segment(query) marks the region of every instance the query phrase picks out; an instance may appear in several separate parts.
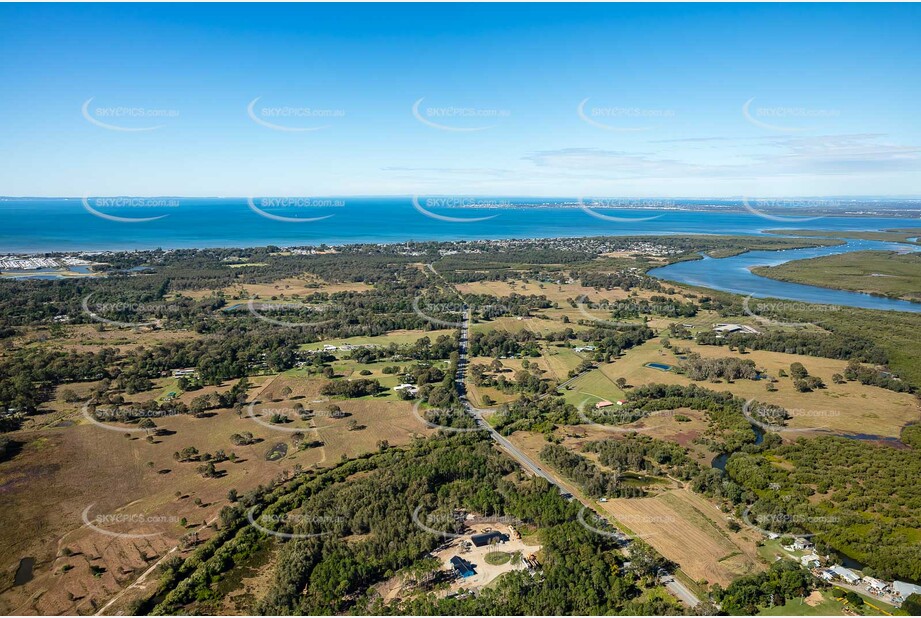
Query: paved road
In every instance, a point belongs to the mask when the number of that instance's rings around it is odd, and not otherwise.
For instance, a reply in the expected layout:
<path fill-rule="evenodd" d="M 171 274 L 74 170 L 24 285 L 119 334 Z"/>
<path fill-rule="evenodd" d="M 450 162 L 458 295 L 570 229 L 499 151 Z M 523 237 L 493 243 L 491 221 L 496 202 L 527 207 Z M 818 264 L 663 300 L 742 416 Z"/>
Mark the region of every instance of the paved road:
<path fill-rule="evenodd" d="M 493 410 L 478 408 L 472 405 L 467 397 L 465 381 L 468 364 L 469 329 L 471 314 L 469 307 L 465 305 L 463 322 L 460 329 L 460 335 L 457 373 L 455 379 L 455 386 L 459 397 L 467 413 L 472 416 L 477 425 L 487 431 L 493 439 L 521 465 L 535 475 L 545 479 L 559 490 L 561 494 L 568 498 L 572 496 L 558 479 L 514 445 L 491 426 L 482 415 Z M 686 587 L 669 574 L 664 576 L 661 580 L 669 592 L 692 608 L 700 603 L 699 599 Z M 594 512 L 592 505 L 584 504 L 587 508 Z M 429 265 L 434 274 L 434 269 Z"/>
<path fill-rule="evenodd" d="M 699 599 L 684 585 L 671 575 L 659 579 L 671 594 L 689 606 L 694 607 L 700 603 Z"/>

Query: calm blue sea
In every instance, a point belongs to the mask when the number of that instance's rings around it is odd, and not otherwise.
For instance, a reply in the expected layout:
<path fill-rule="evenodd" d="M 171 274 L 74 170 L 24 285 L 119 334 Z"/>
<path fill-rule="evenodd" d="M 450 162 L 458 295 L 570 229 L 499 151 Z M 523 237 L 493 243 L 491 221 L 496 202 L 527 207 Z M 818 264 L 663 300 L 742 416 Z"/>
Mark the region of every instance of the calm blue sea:
<path fill-rule="evenodd" d="M 758 234 L 767 229 L 798 228 L 847 230 L 881 229 L 919 225 L 912 219 L 828 217 L 811 220 L 774 221 L 745 212 L 708 212 L 673 210 L 603 209 L 595 212 L 626 220 L 614 221 L 598 218 L 577 208 L 546 207 L 536 208 L 444 208 L 425 200 L 413 202 L 411 198 L 333 198 L 333 203 L 315 199 L 291 202 L 253 201 L 263 214 L 255 211 L 244 198 L 220 199 L 158 198 L 115 201 L 86 200 L 76 199 L 37 199 L 0 201 L 0 252 L 26 252 L 263 246 L 271 244 L 284 246 L 301 245 L 467 239 L 488 239 L 641 234 Z M 277 220 L 272 218 L 328 218 L 307 222 Z M 473 221 L 454 221 L 463 218 L 481 219 Z M 431 213 L 426 215 L 417 205 Z"/>
<path fill-rule="evenodd" d="M 656 234 L 761 234 L 770 229 L 875 230 L 917 226 L 917 220 L 900 218 L 830 217 L 779 220 L 746 212 L 630 209 L 599 209 L 589 212 L 573 207 L 561 207 L 562 199 L 538 208 L 514 208 L 514 204 L 533 203 L 533 200 L 504 200 L 499 208 L 444 207 L 444 201 L 403 198 L 348 198 L 329 200 L 275 200 L 156 198 L 99 199 L 59 199 L 0 200 L 0 253 L 265 246 L 278 246 L 444 240 L 526 238 Z M 795 250 L 783 252 L 752 252 L 730 258 L 685 262 L 652 271 L 657 277 L 758 297 L 771 296 L 808 302 L 915 312 L 921 310 L 920 304 L 770 280 L 751 274 L 749 267 L 860 249 L 916 249 L 907 245 L 853 241 L 842 247 Z"/>

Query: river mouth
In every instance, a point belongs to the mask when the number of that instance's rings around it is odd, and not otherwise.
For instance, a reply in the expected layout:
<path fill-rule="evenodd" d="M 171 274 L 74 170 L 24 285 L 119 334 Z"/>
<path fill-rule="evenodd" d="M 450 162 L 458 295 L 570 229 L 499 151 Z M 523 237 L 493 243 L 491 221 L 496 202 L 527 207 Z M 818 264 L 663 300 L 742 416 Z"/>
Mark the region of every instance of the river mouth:
<path fill-rule="evenodd" d="M 775 251 L 753 251 L 726 258 L 714 258 L 704 255 L 702 260 L 685 261 L 649 270 L 647 274 L 660 279 L 753 297 L 785 299 L 806 303 L 916 313 L 921 312 L 921 304 L 863 293 L 832 289 L 776 280 L 754 274 L 750 269 L 760 266 L 774 266 L 792 261 L 865 250 L 891 251 L 920 250 L 903 244 L 877 241 L 850 240 L 844 245 Z"/>

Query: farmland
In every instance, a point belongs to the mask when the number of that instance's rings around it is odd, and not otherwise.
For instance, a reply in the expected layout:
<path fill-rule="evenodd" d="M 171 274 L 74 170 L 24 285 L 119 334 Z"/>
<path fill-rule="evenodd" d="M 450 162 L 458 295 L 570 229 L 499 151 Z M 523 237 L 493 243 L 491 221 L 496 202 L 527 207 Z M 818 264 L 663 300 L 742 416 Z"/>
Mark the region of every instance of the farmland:
<path fill-rule="evenodd" d="M 215 268 L 222 285 L 202 286 L 176 264 L 185 279 L 181 289 L 158 288 L 178 309 L 149 326 L 129 327 L 75 320 L 20 324 L 0 344 L 0 359 L 10 371 L 29 367 L 41 401 L 10 433 L 12 455 L 0 464 L 0 482 L 11 516 L 0 535 L 4 568 L 11 580 L 22 558 L 35 558 L 32 580 L 0 591 L 0 609 L 7 612 L 84 613 L 129 611 L 150 600 L 166 573 L 185 581 L 190 572 L 169 570 L 213 541 L 229 545 L 226 512 L 247 504 L 304 499 L 287 488 L 323 478 L 343 492 L 359 491 L 387 504 L 386 484 L 365 485 L 368 457 L 427 457 L 425 445 L 452 436 L 454 419 L 425 423 L 458 402 L 453 381 L 458 357 L 458 331 L 415 312 L 407 299 L 430 298 L 433 307 L 467 294 L 472 315 L 466 389 L 472 404 L 494 410 L 485 414 L 527 458 L 548 468 L 556 483 L 577 498 L 568 514 L 552 521 L 597 542 L 605 537 L 579 526 L 574 514 L 583 503 L 650 547 L 651 560 L 660 560 L 700 598 L 747 575 L 764 573 L 777 553 L 741 515 L 758 496 L 712 465 L 719 454 L 735 474 L 744 453 L 757 466 L 764 452 L 831 435 L 861 438 L 868 448 L 912 448 L 911 424 L 921 420 L 917 401 L 910 372 L 900 376 L 881 363 L 862 363 L 873 376 L 888 375 L 890 389 L 844 375 L 853 370 L 847 354 L 807 348 L 819 339 L 837 340 L 836 324 L 782 325 L 745 315 L 730 297 L 658 282 L 641 273 L 652 262 L 614 251 L 573 267 L 591 286 L 556 264 L 503 270 L 501 252 L 489 258 L 496 280 L 461 281 L 481 274 L 439 265 L 431 270 L 415 256 L 380 256 L 373 283 L 337 254 L 315 256 L 274 272 L 289 256 L 255 254 L 250 264 L 235 260 Z M 273 596 L 290 549 L 264 535 L 238 555 L 242 565 L 174 607 L 189 611 L 250 613 Z M 493 548 L 476 555 L 485 577 L 479 592 L 485 599 L 535 570 L 556 548 L 536 526 L 526 526 L 527 546 L 542 546 L 527 569 L 508 551 Z M 240 309 L 248 299 L 296 299 L 316 294 L 343 299 L 336 319 L 315 324 L 277 324 Z M 393 612 L 426 609 L 420 579 L 448 577 L 443 559 L 433 575 L 421 576 L 429 562 L 408 564 L 399 561 L 370 582 Z M 533 479 L 502 452 L 489 446 L 491 471 L 502 478 L 476 497 L 463 488 L 449 507 L 487 510 L 495 497 Z M 614 552 L 602 570 L 633 582 L 630 603 L 673 603 L 657 582 L 622 569 L 626 556 Z M 784 431 L 769 430 L 762 446 L 742 416 L 742 404 L 753 399 L 788 411 Z M 715 325 L 728 322 L 749 326 L 761 337 L 786 337 L 776 351 L 712 339 Z M 621 415 L 650 384 L 701 390 L 669 407 L 644 399 L 650 410 L 629 418 Z M 341 542 L 376 555 L 390 555 L 359 508 Z M 746 377 L 689 378 L 690 363 L 752 367 Z M 456 434 L 451 457 L 466 463 L 485 435 Z M 727 447 L 720 436 L 738 420 L 747 437 Z M 144 409 L 153 415 L 106 421 L 104 412 Z M 443 603 L 461 585 L 455 581 L 428 589 Z M 839 610 L 840 601 L 814 597 L 810 611 Z M 577 457 L 568 460 L 556 449 L 553 466 L 542 456 L 549 445 Z M 801 367 L 816 387 L 803 390 L 798 384 Z M 346 480 L 335 476 L 340 466 L 358 466 Z M 411 485 L 427 504 L 434 495 L 420 485 Z M 83 521 L 86 508 L 91 522 L 104 522 L 103 533 Z M 506 414 L 521 414 L 508 428 L 501 421 Z M 341 597 L 335 603 L 358 603 L 357 597 Z M 641 447 L 655 454 L 637 459 Z"/>

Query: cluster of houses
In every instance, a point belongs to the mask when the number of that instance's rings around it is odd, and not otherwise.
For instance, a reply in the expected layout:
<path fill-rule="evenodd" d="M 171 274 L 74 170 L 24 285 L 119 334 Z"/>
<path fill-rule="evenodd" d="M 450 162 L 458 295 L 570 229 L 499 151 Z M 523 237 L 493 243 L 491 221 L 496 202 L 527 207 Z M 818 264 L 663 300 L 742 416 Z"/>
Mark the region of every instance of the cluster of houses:
<path fill-rule="evenodd" d="M 11 255 L 0 256 L 0 270 L 36 270 L 46 268 L 58 268 L 64 266 L 79 266 L 90 265 L 90 262 L 74 256 L 50 257 L 30 257 Z"/>
<path fill-rule="evenodd" d="M 864 586 L 868 593 L 878 596 L 888 596 L 890 601 L 896 604 L 900 604 L 909 596 L 914 593 L 921 594 L 921 586 L 901 581 L 888 582 L 872 577 L 863 575 L 842 565 L 836 564 L 826 567 L 821 567 L 821 558 L 815 551 L 814 545 L 808 539 L 797 537 L 791 545 L 782 547 L 788 551 L 801 551 L 806 552 L 799 559 L 800 563 L 807 568 L 813 569 L 818 577 L 829 582 L 839 582 L 852 586 Z"/>
<path fill-rule="evenodd" d="M 891 583 L 873 577 L 863 576 L 848 568 L 838 565 L 834 565 L 818 572 L 819 577 L 826 581 L 840 581 L 853 586 L 863 585 L 869 593 L 879 596 L 889 596 L 891 601 L 896 604 L 901 604 L 911 594 L 921 594 L 921 586 L 914 584 L 897 580 Z"/>

